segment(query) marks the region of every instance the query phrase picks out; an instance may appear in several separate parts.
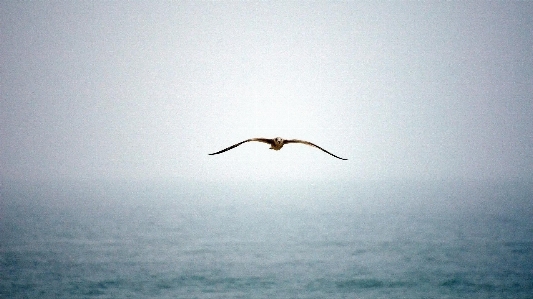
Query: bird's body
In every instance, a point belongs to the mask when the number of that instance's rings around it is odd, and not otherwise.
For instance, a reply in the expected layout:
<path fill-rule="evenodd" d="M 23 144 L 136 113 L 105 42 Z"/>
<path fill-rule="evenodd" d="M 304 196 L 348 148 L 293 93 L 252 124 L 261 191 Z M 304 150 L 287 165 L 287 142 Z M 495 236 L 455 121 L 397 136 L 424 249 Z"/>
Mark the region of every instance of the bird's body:
<path fill-rule="evenodd" d="M 272 139 L 264 138 L 254 138 L 248 139 L 233 145 L 220 151 L 208 155 L 214 155 L 219 154 L 234 148 L 244 143 L 254 141 L 260 142 L 267 143 L 271 145 L 270 149 L 276 150 L 280 150 L 285 144 L 294 143 L 300 143 L 312 146 L 317 148 L 327 153 L 332 156 L 342 160 L 348 160 L 335 155 L 316 145 L 310 142 L 302 140 L 295 139 L 285 140 L 281 137 L 277 137 Z"/>
<path fill-rule="evenodd" d="M 284 140 L 282 138 L 278 137 L 271 140 L 269 140 L 271 145 L 270 149 L 276 150 L 280 150 L 283 146 L 284 144 Z"/>

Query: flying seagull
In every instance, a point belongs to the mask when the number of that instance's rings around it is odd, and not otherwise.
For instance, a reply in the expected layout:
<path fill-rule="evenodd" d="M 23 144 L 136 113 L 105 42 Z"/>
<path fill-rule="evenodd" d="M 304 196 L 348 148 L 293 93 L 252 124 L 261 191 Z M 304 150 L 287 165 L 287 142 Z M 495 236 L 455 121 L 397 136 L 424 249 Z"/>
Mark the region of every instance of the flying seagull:
<path fill-rule="evenodd" d="M 292 143 L 300 143 L 312 146 L 317 148 L 336 158 L 343 160 L 347 160 L 349 159 L 342 158 L 337 156 L 318 146 L 310 142 L 302 140 L 295 139 L 285 140 L 279 137 L 273 139 L 261 138 L 254 138 L 248 139 L 233 145 L 220 151 L 208 155 L 214 155 L 222 153 L 232 149 L 242 144 L 247 142 L 256 141 L 270 144 L 271 145 L 270 149 L 276 150 L 280 150 L 285 144 Z"/>

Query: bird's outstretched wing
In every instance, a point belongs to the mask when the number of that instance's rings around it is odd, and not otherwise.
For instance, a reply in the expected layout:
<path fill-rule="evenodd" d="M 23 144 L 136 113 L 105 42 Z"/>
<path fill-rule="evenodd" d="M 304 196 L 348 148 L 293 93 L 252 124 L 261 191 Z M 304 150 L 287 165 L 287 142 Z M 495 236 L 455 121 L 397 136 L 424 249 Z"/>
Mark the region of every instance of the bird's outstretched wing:
<path fill-rule="evenodd" d="M 302 140 L 294 139 L 290 139 L 292 140 L 284 140 L 284 144 L 293 143 L 300 143 L 308 145 L 315 147 L 319 149 L 336 158 L 343 160 L 347 160 L 349 159 L 342 158 L 337 156 L 318 146 L 310 142 Z"/>
<path fill-rule="evenodd" d="M 274 142 L 273 139 L 261 138 L 250 138 L 252 139 L 248 139 L 233 145 L 220 151 L 214 153 L 208 154 L 210 155 L 214 155 L 219 154 L 232 149 L 244 143 L 252 141 L 256 141 L 271 144 L 271 146 Z"/>

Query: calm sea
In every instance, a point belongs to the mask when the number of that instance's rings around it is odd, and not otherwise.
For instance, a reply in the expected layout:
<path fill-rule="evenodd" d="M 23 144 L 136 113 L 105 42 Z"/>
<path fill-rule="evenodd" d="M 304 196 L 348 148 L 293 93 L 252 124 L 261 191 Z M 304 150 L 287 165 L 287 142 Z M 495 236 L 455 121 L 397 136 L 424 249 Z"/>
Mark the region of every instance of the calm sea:
<path fill-rule="evenodd" d="M 367 182 L 204 183 L 200 182 L 87 182 L 26 183 L 4 182 L 0 194 L 0 298 L 533 298 L 533 189 L 530 183 L 504 182 L 435 182 L 431 183 Z"/>

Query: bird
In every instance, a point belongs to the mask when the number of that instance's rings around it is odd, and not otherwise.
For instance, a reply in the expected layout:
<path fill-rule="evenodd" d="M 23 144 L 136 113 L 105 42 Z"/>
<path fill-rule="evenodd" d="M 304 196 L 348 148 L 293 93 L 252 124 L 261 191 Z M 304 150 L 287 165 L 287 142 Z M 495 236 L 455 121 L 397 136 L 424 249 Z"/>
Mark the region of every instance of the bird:
<path fill-rule="evenodd" d="M 208 155 L 217 155 L 232 149 L 244 143 L 254 141 L 266 143 L 271 145 L 270 149 L 276 150 L 277 151 L 281 149 L 285 144 L 294 143 L 299 143 L 304 144 L 315 147 L 332 156 L 339 159 L 343 160 L 347 160 L 349 159 L 342 158 L 331 153 L 319 146 L 307 141 L 295 139 L 286 140 L 280 137 L 277 137 L 272 139 L 264 138 L 254 138 L 248 139 L 233 145 L 217 152 Z"/>

